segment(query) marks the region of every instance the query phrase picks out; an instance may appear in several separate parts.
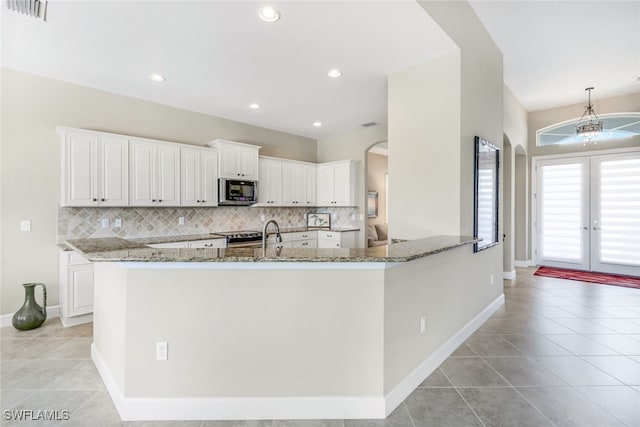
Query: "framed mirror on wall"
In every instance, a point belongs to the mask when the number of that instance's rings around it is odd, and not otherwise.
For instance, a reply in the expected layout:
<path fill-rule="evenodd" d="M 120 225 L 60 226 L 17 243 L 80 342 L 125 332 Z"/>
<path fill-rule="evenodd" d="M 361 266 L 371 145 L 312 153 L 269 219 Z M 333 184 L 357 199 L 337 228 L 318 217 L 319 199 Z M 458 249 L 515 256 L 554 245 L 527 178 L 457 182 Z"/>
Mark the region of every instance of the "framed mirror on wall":
<path fill-rule="evenodd" d="M 474 187 L 474 237 L 483 239 L 474 245 L 474 253 L 489 248 L 498 244 L 499 228 L 498 206 L 499 196 L 499 147 L 477 136 L 475 140 Z"/>

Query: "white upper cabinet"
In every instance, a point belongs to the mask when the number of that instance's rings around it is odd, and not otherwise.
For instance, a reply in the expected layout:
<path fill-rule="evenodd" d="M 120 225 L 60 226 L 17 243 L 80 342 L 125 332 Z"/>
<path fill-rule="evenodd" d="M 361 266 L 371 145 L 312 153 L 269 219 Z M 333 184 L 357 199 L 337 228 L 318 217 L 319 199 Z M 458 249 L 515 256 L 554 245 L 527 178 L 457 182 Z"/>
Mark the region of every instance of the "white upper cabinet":
<path fill-rule="evenodd" d="M 220 178 L 254 180 L 258 180 L 258 152 L 261 147 L 253 145 L 218 139 L 207 143 L 207 146 L 216 148 L 218 153 L 218 172 Z"/>
<path fill-rule="evenodd" d="M 106 135 L 67 128 L 57 128 L 62 139 L 61 186 L 61 206 L 125 206 L 129 205 L 128 190 L 128 148 L 129 140 L 125 137 Z"/>
<path fill-rule="evenodd" d="M 283 196 L 282 200 L 284 205 L 289 206 L 314 206 L 316 202 L 315 198 L 316 188 L 315 190 L 316 182 L 315 176 L 316 174 L 316 169 L 315 165 L 298 162 L 282 160 L 282 192 Z"/>
<path fill-rule="evenodd" d="M 352 160 L 346 160 L 335 162 L 325 163 L 317 165 L 317 206 L 357 206 L 357 163 Z"/>
<path fill-rule="evenodd" d="M 210 148 L 182 148 L 181 153 L 181 206 L 217 206 L 218 197 L 217 174 L 218 161 L 216 151 Z"/>
<path fill-rule="evenodd" d="M 176 144 L 145 141 L 146 140 L 133 140 L 130 144 L 130 206 L 180 206 L 180 146 Z"/>
<path fill-rule="evenodd" d="M 259 162 L 258 196 L 258 204 L 264 206 L 282 206 L 282 162 L 276 159 L 260 157 Z"/>

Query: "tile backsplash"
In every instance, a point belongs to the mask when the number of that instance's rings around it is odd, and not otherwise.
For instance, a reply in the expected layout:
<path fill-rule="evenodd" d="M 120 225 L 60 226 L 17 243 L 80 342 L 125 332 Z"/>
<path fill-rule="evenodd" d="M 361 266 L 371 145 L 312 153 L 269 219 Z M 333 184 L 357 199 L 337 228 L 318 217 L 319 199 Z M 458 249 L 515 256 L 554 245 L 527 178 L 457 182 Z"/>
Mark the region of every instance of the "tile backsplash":
<path fill-rule="evenodd" d="M 66 208 L 58 207 L 58 227 L 57 238 L 59 243 L 69 239 L 105 237 L 120 237 L 124 238 L 166 236 L 174 236 L 209 233 L 219 231 L 248 230 L 261 230 L 264 222 L 260 220 L 261 215 L 265 215 L 266 220 L 275 219 L 282 228 L 306 227 L 306 213 L 311 212 L 326 212 L 332 214 L 332 227 L 358 227 L 357 216 L 359 212 L 357 208 L 286 208 L 221 207 L 209 208 L 167 207 L 163 208 L 147 207 L 103 208 Z M 101 228 L 102 219 L 109 219 L 109 228 Z M 114 227 L 116 218 L 123 222 L 121 227 Z M 178 225 L 179 217 L 184 217 L 185 225 Z"/>

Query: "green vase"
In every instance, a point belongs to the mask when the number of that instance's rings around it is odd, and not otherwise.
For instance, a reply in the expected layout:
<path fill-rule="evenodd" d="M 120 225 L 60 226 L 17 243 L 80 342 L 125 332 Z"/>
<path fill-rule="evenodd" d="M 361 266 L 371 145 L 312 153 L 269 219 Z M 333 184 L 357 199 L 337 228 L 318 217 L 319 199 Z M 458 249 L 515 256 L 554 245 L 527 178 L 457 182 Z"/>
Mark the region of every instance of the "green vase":
<path fill-rule="evenodd" d="M 37 328 L 43 324 L 47 317 L 46 308 L 47 295 L 46 286 L 42 283 L 28 283 L 23 285 L 25 289 L 25 300 L 22 306 L 13 316 L 12 323 L 15 328 L 19 330 L 29 330 Z M 37 304 L 34 292 L 36 286 L 42 286 L 44 299 L 44 308 Z"/>

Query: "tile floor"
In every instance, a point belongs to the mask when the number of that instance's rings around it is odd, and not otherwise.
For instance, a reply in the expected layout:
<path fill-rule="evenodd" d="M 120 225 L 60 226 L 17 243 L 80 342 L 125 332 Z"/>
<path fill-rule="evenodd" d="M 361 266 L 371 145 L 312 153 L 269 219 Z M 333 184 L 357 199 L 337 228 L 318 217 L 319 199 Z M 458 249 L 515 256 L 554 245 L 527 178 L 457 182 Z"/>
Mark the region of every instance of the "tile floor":
<path fill-rule="evenodd" d="M 91 325 L 62 329 L 57 319 L 51 319 L 42 328 L 20 333 L 10 327 L 0 329 L 2 426 L 117 426 L 312 427 L 541 426 L 640 426 L 640 290 L 533 276 L 534 268 L 517 270 L 518 280 L 505 282 L 506 304 L 462 345 L 385 420 L 244 421 L 230 422 L 210 421 L 168 422 L 121 422 L 90 359 Z M 48 409 L 69 410 L 71 420 L 61 423 L 5 421 L 4 412 L 8 409 Z"/>

